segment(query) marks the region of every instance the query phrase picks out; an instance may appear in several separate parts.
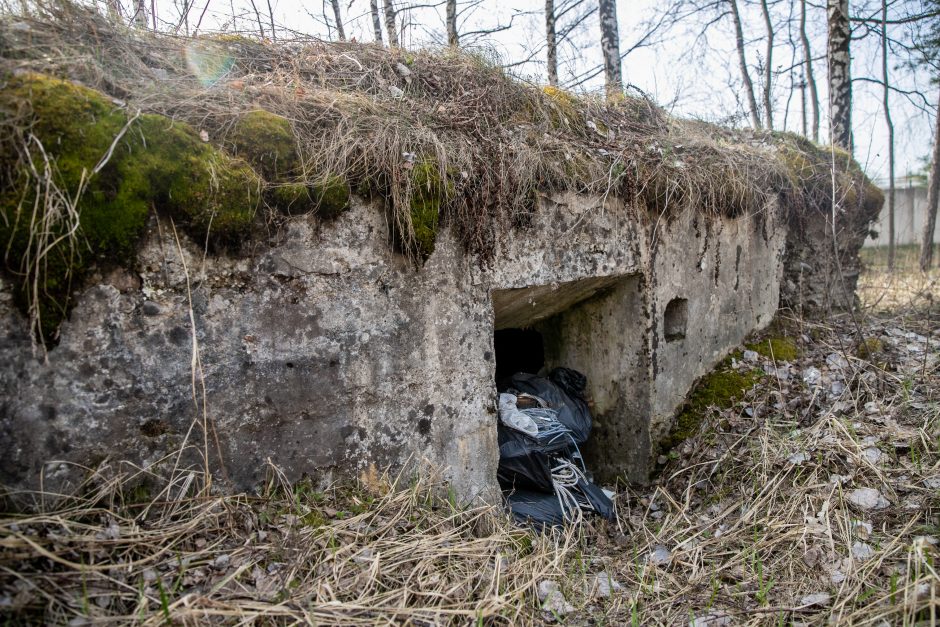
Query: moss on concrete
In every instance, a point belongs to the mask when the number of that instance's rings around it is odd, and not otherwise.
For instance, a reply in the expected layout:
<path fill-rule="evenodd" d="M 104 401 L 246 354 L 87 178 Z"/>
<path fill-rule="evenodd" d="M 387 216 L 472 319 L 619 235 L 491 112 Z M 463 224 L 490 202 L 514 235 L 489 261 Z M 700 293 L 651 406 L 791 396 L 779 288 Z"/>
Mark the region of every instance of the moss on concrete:
<path fill-rule="evenodd" d="M 303 166 L 294 132 L 288 119 L 264 110 L 254 110 L 240 117 L 228 139 L 235 153 L 256 168 L 267 182 L 266 197 L 269 203 L 285 214 L 296 215 L 314 211 L 323 219 L 335 218 L 350 207 L 350 186 L 344 177 L 329 174 L 316 183 L 306 183 L 304 175 Z"/>
<path fill-rule="evenodd" d="M 454 196 L 455 190 L 452 183 L 443 179 L 438 164 L 432 160 L 424 160 L 415 165 L 412 172 L 412 194 L 410 204 L 410 215 L 414 240 L 414 251 L 417 257 L 423 260 L 430 256 L 434 249 L 437 235 L 442 205 Z"/>
<path fill-rule="evenodd" d="M 326 177 L 320 182 L 311 186 L 310 191 L 318 217 L 325 219 L 332 219 L 349 209 L 351 194 L 349 184 L 345 178 L 333 175 Z"/>
<path fill-rule="evenodd" d="M 304 183 L 284 183 L 270 186 L 267 190 L 267 194 L 272 204 L 285 214 L 292 215 L 309 212 L 312 204 L 309 187 Z"/>
<path fill-rule="evenodd" d="M 746 344 L 746 348 L 752 350 L 769 359 L 774 359 L 778 361 L 793 361 L 799 358 L 799 349 L 794 340 L 788 337 L 772 337 L 756 343 Z"/>
<path fill-rule="evenodd" d="M 730 358 L 725 360 L 711 373 L 700 379 L 691 392 L 684 407 L 678 415 L 672 429 L 662 445 L 663 450 L 668 450 L 695 434 L 711 408 L 724 409 L 731 407 L 762 378 L 763 374 L 759 369 L 741 372 L 733 369 Z"/>
<path fill-rule="evenodd" d="M 268 182 L 273 183 L 285 180 L 299 174 L 301 163 L 294 134 L 288 119 L 264 110 L 254 110 L 240 116 L 229 138 L 234 148 L 234 153 L 248 162 L 257 169 Z"/>
<path fill-rule="evenodd" d="M 0 111 L 21 122 L 37 140 L 29 144 L 28 155 L 10 138 L 3 142 L 0 166 L 15 184 L 0 191 L 0 243 L 11 252 L 6 263 L 17 289 L 17 300 L 24 311 L 27 306 L 27 276 L 19 262 L 35 252 L 35 228 L 29 225 L 49 214 L 50 194 L 36 191 L 36 183 L 23 161 L 27 156 L 42 169 L 44 154 L 48 155 L 54 184 L 65 195 L 73 198 L 81 185 L 85 187 L 77 205 L 78 228 L 73 238 L 66 237 L 68 222 L 60 219 L 50 227 L 54 237 L 62 236 L 61 242 L 50 250 L 42 267 L 39 305 L 43 338 L 50 339 L 69 310 L 69 296 L 92 263 L 100 262 L 131 265 L 151 207 L 167 213 L 198 240 L 224 246 L 247 235 L 260 198 L 260 179 L 246 162 L 233 158 L 202 142 L 193 128 L 159 115 L 143 114 L 133 120 L 130 113 L 99 92 L 46 75 L 24 74 L 10 78 L 0 97 Z"/>

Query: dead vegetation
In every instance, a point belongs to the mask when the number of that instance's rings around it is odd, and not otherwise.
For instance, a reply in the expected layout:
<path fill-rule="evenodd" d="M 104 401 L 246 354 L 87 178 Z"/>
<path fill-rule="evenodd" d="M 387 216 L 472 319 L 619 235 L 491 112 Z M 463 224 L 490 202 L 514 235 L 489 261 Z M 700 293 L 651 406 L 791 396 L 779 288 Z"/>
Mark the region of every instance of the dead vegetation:
<path fill-rule="evenodd" d="M 217 496 L 205 491 L 200 472 L 176 472 L 160 477 L 161 464 L 145 471 L 105 465 L 92 475 L 76 496 L 36 495 L 38 514 L 0 519 L 0 614 L 19 624 L 258 624 L 466 624 L 476 622 L 515 624 L 533 611 L 530 591 L 539 580 L 559 574 L 575 537 L 573 533 L 541 537 L 513 527 L 494 507 L 457 508 L 441 496 L 442 483 L 417 480 L 407 484 L 384 477 L 365 485 L 316 491 L 308 481 L 290 486 L 272 469 L 266 491 L 260 496 Z M 154 495 L 142 486 L 158 486 Z"/>
<path fill-rule="evenodd" d="M 135 116 L 162 116 L 175 130 L 220 149 L 214 172 L 245 174 L 229 155 L 245 161 L 260 174 L 262 194 L 242 193 L 240 213 L 254 216 L 257 227 L 312 209 L 326 220 L 347 207 L 349 192 L 383 201 L 397 247 L 419 261 L 431 253 L 438 229 L 446 225 L 483 265 L 496 253 L 499 232 L 528 223 L 542 193 L 567 190 L 618 198 L 660 216 L 691 210 L 731 214 L 762 212 L 778 196 L 792 211 L 826 211 L 835 196 L 848 206 L 879 204 L 880 196 L 847 154 L 823 148 L 791 135 L 729 130 L 700 122 L 673 118 L 644 97 L 627 95 L 613 103 L 532 85 L 508 76 L 484 58 L 461 52 L 391 50 L 372 45 L 304 40 L 272 42 L 222 34 L 186 38 L 150 33 L 115 24 L 95 11 L 64 0 L 43 0 L 16 14 L 0 15 L 0 78 L 49 75 L 79 83 L 102 93 L 129 126 L 94 155 L 86 155 L 80 164 L 89 179 L 102 178 L 95 164 L 148 154 L 131 144 L 155 138 Z M 26 167 L 38 162 L 42 146 L 55 146 L 56 133 L 34 134 L 38 113 L 8 92 L 0 101 L 0 168 L 6 192 L 2 219 L 7 224 L 48 224 L 49 238 L 63 251 L 87 250 L 110 262 L 113 256 L 85 235 L 81 171 L 64 178 L 56 163 L 65 156 L 49 150 L 46 169 Z M 19 283 L 35 285 L 23 308 L 37 309 L 48 267 L 44 245 L 39 256 L 10 253 L 9 241 L 43 234 L 0 231 L 0 243 L 6 244 L 5 268 Z M 67 313 L 72 283 L 81 284 L 81 271 L 61 262 L 66 295 L 53 294 L 53 310 Z M 211 243 L 220 223 L 197 220 L 193 238 Z M 175 210 L 160 194 L 143 200 L 171 216 Z M 43 212 L 63 219 L 44 220 Z M 212 193 L 201 202 L 212 205 Z"/>

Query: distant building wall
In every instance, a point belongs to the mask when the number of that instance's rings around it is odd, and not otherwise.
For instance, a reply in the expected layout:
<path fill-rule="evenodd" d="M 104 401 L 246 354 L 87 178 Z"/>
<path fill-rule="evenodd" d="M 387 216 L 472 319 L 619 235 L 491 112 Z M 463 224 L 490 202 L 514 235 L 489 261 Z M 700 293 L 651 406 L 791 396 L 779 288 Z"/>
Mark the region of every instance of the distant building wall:
<path fill-rule="evenodd" d="M 896 240 L 897 245 L 917 244 L 921 242 L 926 214 L 927 200 L 927 189 L 923 186 L 899 187 L 895 190 L 895 218 Z M 889 241 L 888 208 L 887 200 L 872 230 L 879 232 L 875 240 L 870 238 L 865 241 L 864 247 L 874 247 L 887 246 Z M 933 243 L 940 243 L 940 233 L 935 230 Z M 887 192 L 884 185 L 882 188 L 887 198 Z"/>

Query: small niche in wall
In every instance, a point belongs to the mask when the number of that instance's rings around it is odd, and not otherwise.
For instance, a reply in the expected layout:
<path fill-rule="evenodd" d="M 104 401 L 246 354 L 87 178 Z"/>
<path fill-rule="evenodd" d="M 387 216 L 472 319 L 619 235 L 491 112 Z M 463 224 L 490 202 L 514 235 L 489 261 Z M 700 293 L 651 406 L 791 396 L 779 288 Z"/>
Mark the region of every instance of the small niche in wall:
<path fill-rule="evenodd" d="M 688 299 L 675 297 L 666 306 L 664 314 L 664 333 L 666 341 L 670 342 L 685 338 L 688 322 Z"/>

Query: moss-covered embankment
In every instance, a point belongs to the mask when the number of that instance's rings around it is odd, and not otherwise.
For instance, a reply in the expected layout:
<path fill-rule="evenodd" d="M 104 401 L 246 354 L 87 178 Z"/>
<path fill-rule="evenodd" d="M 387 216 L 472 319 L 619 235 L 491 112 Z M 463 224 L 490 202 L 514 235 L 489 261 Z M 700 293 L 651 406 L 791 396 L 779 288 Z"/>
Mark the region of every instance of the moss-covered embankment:
<path fill-rule="evenodd" d="M 0 198 L 0 239 L 5 253 L 3 266 L 14 282 L 17 304 L 33 316 L 40 338 L 51 341 L 71 306 L 71 295 L 94 264 L 133 265 L 138 242 L 145 230 L 151 209 L 170 218 L 198 242 L 205 242 L 213 250 L 233 248 L 250 234 L 261 208 L 275 208 L 285 213 L 321 212 L 326 218 L 336 216 L 349 205 L 349 188 L 344 179 L 331 177 L 307 183 L 288 120 L 259 110 L 241 117 L 226 146 L 219 147 L 205 141 L 194 127 L 161 115 L 136 112 L 101 93 L 67 81 L 40 74 L 22 74 L 7 78 L 0 94 L 0 121 L 5 131 L 0 146 L 0 169 L 5 180 Z"/>
<path fill-rule="evenodd" d="M 668 451 L 696 434 L 709 412 L 725 410 L 731 408 L 744 399 L 746 394 L 765 377 L 764 370 L 745 366 L 742 362 L 743 352 L 738 350 L 719 363 L 710 373 L 704 376 L 696 383 L 678 414 L 670 432 L 660 445 L 662 451 Z M 799 358 L 799 348 L 791 337 L 783 336 L 772 336 L 761 340 L 745 344 L 745 349 L 753 351 L 765 358 L 781 362 L 792 362 Z"/>

